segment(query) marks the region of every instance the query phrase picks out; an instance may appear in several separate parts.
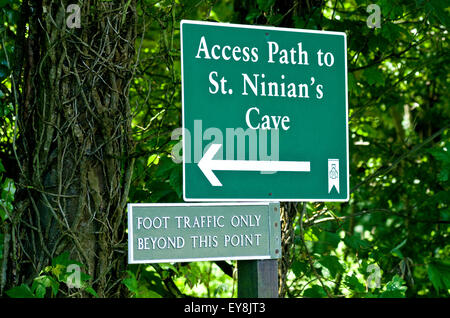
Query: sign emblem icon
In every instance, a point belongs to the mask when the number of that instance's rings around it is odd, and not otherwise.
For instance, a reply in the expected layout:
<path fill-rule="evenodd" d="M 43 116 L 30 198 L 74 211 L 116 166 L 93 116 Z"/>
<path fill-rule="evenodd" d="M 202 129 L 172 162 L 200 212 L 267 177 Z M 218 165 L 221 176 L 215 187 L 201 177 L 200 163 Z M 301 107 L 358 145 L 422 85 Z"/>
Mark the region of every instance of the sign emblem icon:
<path fill-rule="evenodd" d="M 328 159 L 328 192 L 329 194 L 334 186 L 336 190 L 339 194 L 339 159 Z"/>

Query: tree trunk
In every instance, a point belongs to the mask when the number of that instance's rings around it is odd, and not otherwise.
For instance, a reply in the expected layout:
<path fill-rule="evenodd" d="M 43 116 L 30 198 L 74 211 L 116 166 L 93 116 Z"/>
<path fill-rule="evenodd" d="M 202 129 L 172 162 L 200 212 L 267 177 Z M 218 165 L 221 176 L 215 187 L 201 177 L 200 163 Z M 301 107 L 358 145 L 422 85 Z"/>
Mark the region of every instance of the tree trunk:
<path fill-rule="evenodd" d="M 91 0 L 79 1 L 81 22 L 80 28 L 70 28 L 71 15 L 77 11 L 65 12 L 71 1 L 23 1 L 22 22 L 28 25 L 28 34 L 17 47 L 23 47 L 23 54 L 16 54 L 16 78 L 18 135 L 15 146 L 20 171 L 15 200 L 15 210 L 9 225 L 10 242 L 8 259 L 5 266 L 7 281 L 2 283 L 2 291 L 22 283 L 30 283 L 53 258 L 68 250 L 71 258 L 86 266 L 81 269 L 92 277 L 91 283 L 100 297 L 118 296 L 123 293 L 120 280 L 126 265 L 126 219 L 125 208 L 134 161 L 127 159 L 133 148 L 131 137 L 131 116 L 128 95 L 135 65 L 136 3 L 125 0 L 108 2 Z"/>

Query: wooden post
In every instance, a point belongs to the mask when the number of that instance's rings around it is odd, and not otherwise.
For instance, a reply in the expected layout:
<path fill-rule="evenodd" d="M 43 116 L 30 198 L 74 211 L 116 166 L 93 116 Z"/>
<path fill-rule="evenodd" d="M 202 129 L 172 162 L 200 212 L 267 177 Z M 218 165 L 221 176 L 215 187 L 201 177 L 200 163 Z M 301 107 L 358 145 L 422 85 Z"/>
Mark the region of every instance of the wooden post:
<path fill-rule="evenodd" d="M 268 260 L 248 260 L 238 261 L 237 265 L 238 269 L 238 298 L 278 298 L 278 259 L 270 259 Z"/>

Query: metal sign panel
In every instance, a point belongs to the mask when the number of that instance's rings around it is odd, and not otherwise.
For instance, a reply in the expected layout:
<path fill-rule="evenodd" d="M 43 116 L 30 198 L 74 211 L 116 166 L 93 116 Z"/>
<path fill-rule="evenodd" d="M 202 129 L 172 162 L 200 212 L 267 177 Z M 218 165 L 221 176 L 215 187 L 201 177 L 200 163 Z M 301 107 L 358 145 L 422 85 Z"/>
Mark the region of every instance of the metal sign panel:
<path fill-rule="evenodd" d="M 128 243 L 129 263 L 151 263 L 229 260 L 274 259 L 281 257 L 280 220 L 279 203 L 262 202 L 233 204 L 229 203 L 193 204 L 185 203 L 163 204 L 128 204 Z"/>
<path fill-rule="evenodd" d="M 346 33 L 191 21 L 181 21 L 183 132 L 183 191 L 185 201 L 347 201 L 349 196 L 348 123 Z"/>

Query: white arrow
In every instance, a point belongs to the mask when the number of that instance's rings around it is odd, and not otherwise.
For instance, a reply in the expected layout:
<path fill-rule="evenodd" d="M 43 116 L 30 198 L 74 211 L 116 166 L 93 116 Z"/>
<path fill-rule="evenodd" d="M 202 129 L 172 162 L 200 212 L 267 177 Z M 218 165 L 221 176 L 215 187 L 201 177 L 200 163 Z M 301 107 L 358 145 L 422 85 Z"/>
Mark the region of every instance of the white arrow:
<path fill-rule="evenodd" d="M 310 172 L 310 161 L 266 161 L 244 160 L 213 160 L 213 158 L 223 145 L 220 144 L 212 144 L 197 164 L 212 186 L 223 186 L 217 178 L 213 171 L 265 171 L 269 172 L 276 171 L 309 172 Z"/>

